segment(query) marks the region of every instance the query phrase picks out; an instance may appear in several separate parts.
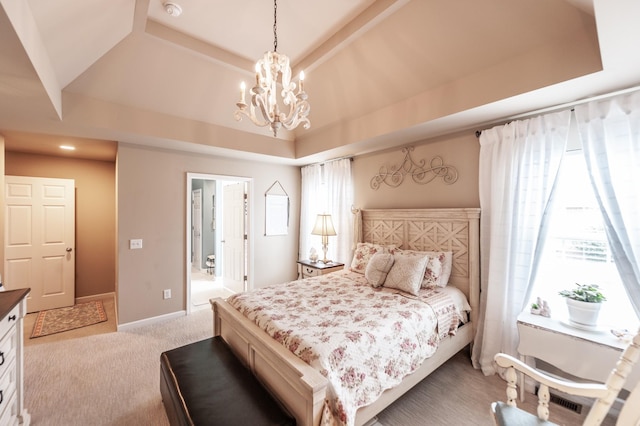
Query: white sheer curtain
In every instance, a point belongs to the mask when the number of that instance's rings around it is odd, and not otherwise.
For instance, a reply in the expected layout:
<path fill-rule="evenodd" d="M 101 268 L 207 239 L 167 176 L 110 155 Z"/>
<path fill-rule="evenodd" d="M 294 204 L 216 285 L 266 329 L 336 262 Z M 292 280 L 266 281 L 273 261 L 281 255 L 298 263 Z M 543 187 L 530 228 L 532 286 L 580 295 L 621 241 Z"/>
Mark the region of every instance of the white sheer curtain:
<path fill-rule="evenodd" d="M 351 246 L 353 238 L 353 220 L 351 209 L 353 202 L 353 185 L 350 159 L 340 159 L 321 164 L 317 164 L 303 167 L 301 171 L 302 175 L 301 213 L 300 224 L 300 250 L 299 255 L 301 259 L 307 259 L 312 246 L 322 256 L 321 236 L 310 235 L 318 213 L 330 213 L 337 236 L 329 238 L 327 258 L 347 264 L 351 259 Z"/>
<path fill-rule="evenodd" d="M 636 314 L 640 317 L 640 123 L 640 90 L 633 93 L 577 106 L 575 112 L 584 153 L 592 183 L 604 220 L 605 228 L 616 266 Z"/>
<path fill-rule="evenodd" d="M 475 368 L 481 368 L 484 374 L 495 374 L 493 356 L 500 351 L 516 355 L 517 339 L 516 318 L 528 302 L 530 287 L 541 249 L 540 242 L 545 230 L 545 216 L 568 138 L 571 112 L 565 111 L 507 124 L 483 131 L 480 138 L 479 188 L 481 210 L 481 295 L 479 321 L 473 347 L 472 360 Z"/>
<path fill-rule="evenodd" d="M 299 259 L 308 259 L 311 247 L 315 248 L 320 255 L 321 253 L 321 245 L 318 245 L 311 233 L 318 213 L 323 213 L 324 209 L 323 201 L 318 192 L 322 185 L 322 167 L 319 163 L 312 165 L 301 167 L 301 201 L 300 224 L 299 249 Z"/>

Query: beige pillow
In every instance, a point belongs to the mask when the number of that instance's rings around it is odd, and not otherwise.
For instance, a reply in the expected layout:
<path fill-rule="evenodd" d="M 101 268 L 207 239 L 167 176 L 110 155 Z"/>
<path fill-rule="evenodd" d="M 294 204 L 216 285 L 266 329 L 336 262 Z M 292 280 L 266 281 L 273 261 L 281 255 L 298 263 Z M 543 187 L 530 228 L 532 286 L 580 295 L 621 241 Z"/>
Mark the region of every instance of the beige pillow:
<path fill-rule="evenodd" d="M 394 255 L 413 256 L 429 256 L 429 261 L 425 270 L 425 275 L 422 282 L 422 288 L 437 287 L 445 287 L 447 286 L 452 269 L 452 252 L 432 252 L 434 251 L 425 252 L 410 250 L 402 250 L 396 249 L 391 251 Z"/>
<path fill-rule="evenodd" d="M 367 265 L 365 271 L 365 277 L 372 287 L 379 287 L 383 285 L 388 274 L 394 263 L 394 256 L 390 253 L 377 253 L 372 256 Z"/>
<path fill-rule="evenodd" d="M 356 249 L 354 253 L 350 268 L 351 271 L 359 273 L 364 274 L 368 263 L 372 256 L 377 253 L 385 253 L 389 251 L 387 248 L 381 245 L 370 243 L 357 243 Z"/>
<path fill-rule="evenodd" d="M 394 255 L 394 263 L 385 280 L 384 287 L 398 289 L 413 295 L 417 295 L 421 287 L 427 265 L 429 260 L 429 256 L 412 256 Z"/>

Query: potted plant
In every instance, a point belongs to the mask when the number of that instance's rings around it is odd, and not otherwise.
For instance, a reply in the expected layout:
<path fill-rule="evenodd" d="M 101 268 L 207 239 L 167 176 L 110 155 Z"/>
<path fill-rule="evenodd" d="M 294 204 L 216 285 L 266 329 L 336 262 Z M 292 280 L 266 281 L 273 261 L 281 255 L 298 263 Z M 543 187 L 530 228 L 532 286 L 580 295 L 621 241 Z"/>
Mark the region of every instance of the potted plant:
<path fill-rule="evenodd" d="M 599 313 L 602 302 L 606 301 L 606 298 L 600 289 L 598 285 L 592 284 L 582 284 L 576 283 L 576 287 L 560 291 L 559 294 L 565 298 L 569 313 L 569 323 L 580 328 L 592 328 L 596 327 Z"/>
<path fill-rule="evenodd" d="M 542 307 L 538 304 L 538 303 L 534 302 L 531 304 L 531 308 L 530 312 L 535 315 L 540 315 Z"/>

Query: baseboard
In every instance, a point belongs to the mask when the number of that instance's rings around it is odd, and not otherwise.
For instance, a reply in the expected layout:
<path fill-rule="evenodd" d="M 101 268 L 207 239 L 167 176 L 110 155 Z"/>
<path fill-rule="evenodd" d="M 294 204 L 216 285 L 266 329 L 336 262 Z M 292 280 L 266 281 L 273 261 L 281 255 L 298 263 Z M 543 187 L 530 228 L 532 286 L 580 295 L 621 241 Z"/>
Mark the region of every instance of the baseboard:
<path fill-rule="evenodd" d="M 109 298 L 115 300 L 115 292 L 108 292 L 110 293 L 106 293 L 88 296 L 80 297 L 75 298 L 75 302 L 76 304 L 80 303 L 84 303 L 92 301 L 101 300 Z"/>
<path fill-rule="evenodd" d="M 145 319 L 117 325 L 117 331 L 125 331 L 137 328 L 143 326 L 149 325 L 164 321 L 181 317 L 187 315 L 185 310 L 175 312 Z"/>

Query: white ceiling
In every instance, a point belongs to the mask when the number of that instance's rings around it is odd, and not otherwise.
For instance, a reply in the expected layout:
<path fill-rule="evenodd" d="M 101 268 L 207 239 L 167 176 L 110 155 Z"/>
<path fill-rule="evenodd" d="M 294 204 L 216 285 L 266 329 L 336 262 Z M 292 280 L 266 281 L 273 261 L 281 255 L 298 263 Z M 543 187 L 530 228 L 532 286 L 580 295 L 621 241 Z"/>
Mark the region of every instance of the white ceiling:
<path fill-rule="evenodd" d="M 241 81 L 252 79 L 253 64 L 265 51 L 273 49 L 273 2 L 262 0 L 174 0 L 184 10 L 179 18 L 166 14 L 162 0 L 27 0 L 23 2 L 0 0 L 0 134 L 4 134 L 6 149 L 50 153 L 64 138 L 87 139 L 74 155 L 102 159 L 113 158 L 115 150 L 103 150 L 107 140 L 253 159 L 301 164 L 344 155 L 353 155 L 487 125 L 513 116 L 630 87 L 640 85 L 640 28 L 633 17 L 640 16 L 640 3 L 636 0 L 456 0 L 279 0 L 277 9 L 278 51 L 291 57 L 294 71 L 304 68 L 311 109 L 311 129 L 280 133 L 275 140 L 266 129 L 232 119 Z"/>

